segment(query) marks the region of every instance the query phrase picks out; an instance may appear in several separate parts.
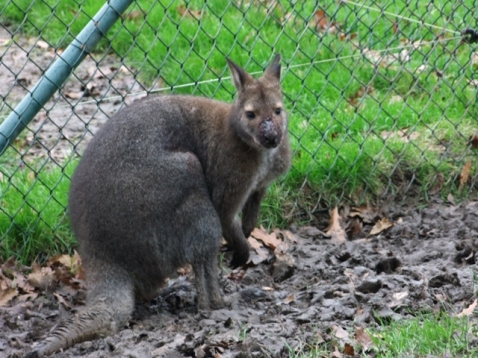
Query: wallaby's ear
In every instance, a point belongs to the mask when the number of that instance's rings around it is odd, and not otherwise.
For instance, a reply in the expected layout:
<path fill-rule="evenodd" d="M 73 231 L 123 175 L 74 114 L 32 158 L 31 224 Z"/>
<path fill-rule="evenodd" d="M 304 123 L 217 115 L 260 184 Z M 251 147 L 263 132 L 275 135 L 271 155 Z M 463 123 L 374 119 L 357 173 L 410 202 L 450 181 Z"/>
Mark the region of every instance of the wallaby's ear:
<path fill-rule="evenodd" d="M 266 70 L 264 74 L 264 76 L 266 76 L 274 78 L 280 81 L 281 71 L 281 65 L 280 63 L 281 59 L 281 55 L 277 54 L 269 66 Z"/>
<path fill-rule="evenodd" d="M 241 91 L 246 83 L 252 79 L 252 77 L 243 69 L 238 65 L 228 58 L 226 58 L 227 61 L 230 68 L 231 73 L 233 80 L 233 82 L 238 91 Z"/>

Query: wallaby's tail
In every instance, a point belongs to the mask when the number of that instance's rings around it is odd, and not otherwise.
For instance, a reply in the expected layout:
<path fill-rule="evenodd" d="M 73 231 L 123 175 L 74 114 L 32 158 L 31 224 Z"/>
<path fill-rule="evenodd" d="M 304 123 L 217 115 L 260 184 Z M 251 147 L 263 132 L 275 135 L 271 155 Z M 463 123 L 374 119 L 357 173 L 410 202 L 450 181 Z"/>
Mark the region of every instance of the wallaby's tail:
<path fill-rule="evenodd" d="M 74 316 L 60 323 L 50 334 L 44 341 L 31 352 L 26 355 L 26 358 L 43 357 L 68 348 L 76 344 L 81 342 L 95 339 L 113 334 L 126 323 L 134 308 L 134 293 L 132 285 L 129 281 L 118 277 L 109 277 L 109 281 L 102 281 L 94 286 L 86 307 Z M 103 292 L 97 296 L 95 292 Z"/>

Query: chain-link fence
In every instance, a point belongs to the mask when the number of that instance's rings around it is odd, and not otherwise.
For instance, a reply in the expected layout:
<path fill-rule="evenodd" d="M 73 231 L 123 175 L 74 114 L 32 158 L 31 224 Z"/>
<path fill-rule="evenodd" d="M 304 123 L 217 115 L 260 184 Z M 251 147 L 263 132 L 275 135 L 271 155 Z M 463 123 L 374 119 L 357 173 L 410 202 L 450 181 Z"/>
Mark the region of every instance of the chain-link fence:
<path fill-rule="evenodd" d="M 405 197 L 440 196 L 452 201 L 460 197 L 474 195 L 477 182 L 475 149 L 478 145 L 476 131 L 478 79 L 475 75 L 478 59 L 474 43 L 477 39 L 475 1 L 336 1 L 203 1 L 143 0 L 133 3 L 89 56 L 80 64 L 66 84 L 53 96 L 0 158 L 0 252 L 30 257 L 47 248 L 65 249 L 71 241 L 65 213 L 70 176 L 83 149 L 99 127 L 124 105 L 146 95 L 161 92 L 188 93 L 232 101 L 233 93 L 225 58 L 229 57 L 251 72 L 261 72 L 277 52 L 283 57 L 283 85 L 294 150 L 293 168 L 283 180 L 271 189 L 264 207 L 264 219 L 276 224 L 313 218 L 316 211 L 341 202 L 357 203 L 390 197 L 398 193 Z M 5 119 L 103 4 L 93 0 L 0 0 L 0 94 L 2 98 L 0 123 Z"/>

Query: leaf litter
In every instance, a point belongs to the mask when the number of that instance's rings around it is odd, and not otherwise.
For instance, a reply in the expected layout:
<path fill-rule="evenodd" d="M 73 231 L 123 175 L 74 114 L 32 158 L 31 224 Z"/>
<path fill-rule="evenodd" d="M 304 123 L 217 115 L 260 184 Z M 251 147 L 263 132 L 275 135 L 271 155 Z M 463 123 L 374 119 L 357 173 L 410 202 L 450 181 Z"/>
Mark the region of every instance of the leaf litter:
<path fill-rule="evenodd" d="M 475 256 L 478 249 L 478 203 L 474 202 L 458 205 L 440 201 L 426 208 L 376 208 L 369 206 L 333 209 L 328 216 L 329 227 L 292 227 L 288 230 L 256 228 L 250 237 L 252 260 L 243 267 L 232 271 L 222 265 L 220 282 L 225 294 L 235 298 L 230 307 L 208 312 L 197 312 L 192 272 L 188 267 L 178 270 L 177 277 L 171 278 L 151 302 L 138 302 L 136 310 L 127 327 L 122 327 L 116 335 L 90 342 L 81 343 L 56 356 L 67 357 L 133 356 L 170 357 L 288 357 L 290 350 L 301 351 L 316 344 L 330 344 L 329 357 L 374 356 L 374 347 L 367 330 L 379 327 L 379 321 L 406 319 L 413 311 L 446 310 L 452 315 L 473 317 L 477 305 L 474 293 Z M 25 267 L 11 260 L 0 264 L 0 356 L 21 356 L 33 345 L 44 337 L 52 326 L 84 305 L 85 289 L 80 257 L 76 254 L 55 256 L 44 264 Z M 334 242 L 332 233 L 344 231 L 351 221 L 361 222 L 361 236 L 341 234 L 341 242 Z M 230 252 L 225 252 L 224 263 L 230 259 Z M 373 228 L 380 224 L 382 229 L 374 233 Z M 384 220 L 394 225 L 383 225 Z"/>

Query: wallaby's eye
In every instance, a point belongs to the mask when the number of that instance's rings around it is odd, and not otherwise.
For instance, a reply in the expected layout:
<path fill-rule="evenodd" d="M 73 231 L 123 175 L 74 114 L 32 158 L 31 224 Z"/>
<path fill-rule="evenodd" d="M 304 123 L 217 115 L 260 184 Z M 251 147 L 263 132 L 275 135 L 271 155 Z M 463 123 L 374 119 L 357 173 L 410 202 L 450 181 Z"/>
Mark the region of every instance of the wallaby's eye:
<path fill-rule="evenodd" d="M 276 114 L 279 115 L 280 115 L 282 110 L 280 109 L 282 108 L 276 108 L 275 111 Z"/>
<path fill-rule="evenodd" d="M 246 111 L 245 113 L 247 118 L 251 120 L 255 118 L 255 113 L 251 111 Z"/>

